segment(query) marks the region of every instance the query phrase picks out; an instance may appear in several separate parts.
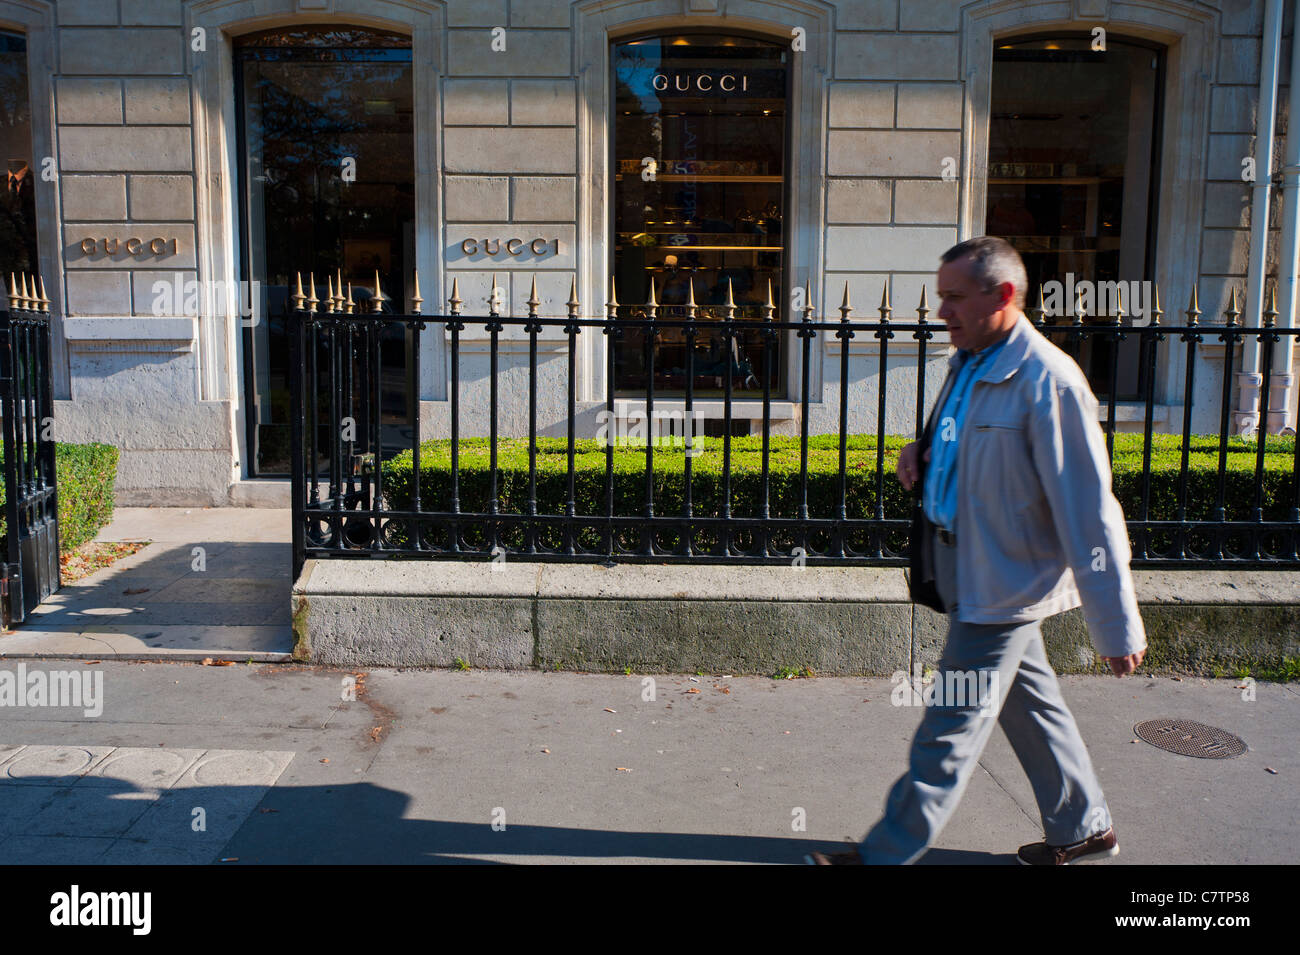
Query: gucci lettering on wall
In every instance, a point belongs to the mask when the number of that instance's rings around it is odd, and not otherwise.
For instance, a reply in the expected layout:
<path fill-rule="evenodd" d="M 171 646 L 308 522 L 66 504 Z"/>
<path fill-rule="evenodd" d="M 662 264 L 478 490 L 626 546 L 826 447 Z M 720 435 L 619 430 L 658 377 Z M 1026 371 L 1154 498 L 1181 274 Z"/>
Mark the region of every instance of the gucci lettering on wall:
<path fill-rule="evenodd" d="M 480 239 L 471 237 L 461 241 L 458 247 L 463 254 L 470 257 L 481 256 L 496 258 L 512 257 L 517 258 L 531 257 L 541 259 L 550 256 L 558 256 L 560 252 L 560 241 L 558 237 L 550 238 L 538 237 L 531 240 L 517 237 L 507 238 L 484 238 Z"/>
<path fill-rule="evenodd" d="M 180 254 L 179 241 L 176 237 L 158 237 L 146 238 L 133 236 L 123 239 L 117 236 L 96 238 L 88 236 L 82 239 L 79 244 L 81 252 L 87 256 L 101 255 L 115 256 L 126 255 L 138 257 L 159 257 Z"/>

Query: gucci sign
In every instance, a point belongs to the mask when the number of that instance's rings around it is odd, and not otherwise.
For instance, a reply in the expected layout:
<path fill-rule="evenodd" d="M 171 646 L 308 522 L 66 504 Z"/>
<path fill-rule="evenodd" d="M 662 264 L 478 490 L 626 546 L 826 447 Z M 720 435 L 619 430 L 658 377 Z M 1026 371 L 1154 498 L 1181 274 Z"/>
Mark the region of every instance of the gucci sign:
<path fill-rule="evenodd" d="M 658 73 L 654 75 L 652 83 L 655 90 L 661 92 L 667 91 L 708 93 L 716 91 L 727 92 L 749 92 L 749 77 L 744 74 L 680 71 L 672 74 Z"/>
<path fill-rule="evenodd" d="M 561 241 L 557 238 L 548 239 L 539 237 L 530 241 L 519 238 L 486 238 L 482 239 L 466 238 L 460 244 L 461 251 L 469 257 L 481 253 L 490 256 L 499 256 L 504 249 L 506 254 L 516 258 L 529 254 L 540 258 L 548 253 L 559 255 Z"/>
<path fill-rule="evenodd" d="M 170 247 L 171 254 L 179 254 L 179 242 L 177 238 L 155 237 L 147 240 L 137 237 L 130 237 L 124 240 L 114 237 L 105 237 L 97 239 L 93 237 L 85 237 L 80 242 L 80 250 L 87 256 L 100 252 L 112 256 L 124 249 L 127 254 L 134 256 L 142 255 L 146 250 L 153 255 L 160 256 L 166 253 Z"/>

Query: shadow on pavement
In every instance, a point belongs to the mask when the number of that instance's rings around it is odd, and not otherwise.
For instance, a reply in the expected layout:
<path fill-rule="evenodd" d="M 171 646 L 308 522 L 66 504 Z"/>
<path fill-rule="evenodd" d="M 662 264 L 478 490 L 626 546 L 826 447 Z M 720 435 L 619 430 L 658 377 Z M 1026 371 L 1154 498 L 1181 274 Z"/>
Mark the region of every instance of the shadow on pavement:
<path fill-rule="evenodd" d="M 191 786 L 155 792 L 112 778 L 27 777 L 0 783 L 0 865 L 203 864 L 230 858 L 237 864 L 500 864 L 514 856 L 529 861 L 597 862 L 612 859 L 779 864 L 800 864 L 808 851 L 843 852 L 848 844 L 795 838 L 673 832 L 636 832 L 508 823 L 503 831 L 493 830 L 489 816 L 483 823 L 406 818 L 409 795 L 367 783 L 300 787 Z M 922 864 L 1014 864 L 1014 856 L 937 848 L 923 856 Z"/>

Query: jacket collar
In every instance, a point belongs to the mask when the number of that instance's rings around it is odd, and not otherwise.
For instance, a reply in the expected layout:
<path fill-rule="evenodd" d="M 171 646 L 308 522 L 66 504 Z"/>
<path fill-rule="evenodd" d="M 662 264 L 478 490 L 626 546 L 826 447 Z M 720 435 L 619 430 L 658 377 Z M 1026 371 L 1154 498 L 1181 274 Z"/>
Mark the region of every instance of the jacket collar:
<path fill-rule="evenodd" d="M 1012 376 L 1023 362 L 1029 351 L 1031 338 L 1035 330 L 1023 312 L 1005 340 L 1004 345 L 991 364 L 976 380 L 986 382 L 1001 382 Z M 960 360 L 960 351 L 955 351 L 949 359 L 949 369 L 955 370 Z"/>

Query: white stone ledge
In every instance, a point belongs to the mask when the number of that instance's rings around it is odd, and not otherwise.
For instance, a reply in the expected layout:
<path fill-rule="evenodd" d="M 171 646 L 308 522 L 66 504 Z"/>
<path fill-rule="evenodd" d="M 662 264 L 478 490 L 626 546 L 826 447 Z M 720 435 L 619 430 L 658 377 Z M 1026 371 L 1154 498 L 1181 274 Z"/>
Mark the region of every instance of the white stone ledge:
<path fill-rule="evenodd" d="M 308 561 L 293 593 L 309 596 L 456 596 L 540 599 L 571 599 L 882 603 L 910 603 L 904 571 L 900 568 L 864 567 L 805 567 L 686 564 L 620 564 L 614 565 L 510 561 L 495 565 L 488 561 L 319 559 Z M 1290 605 L 1300 603 L 1300 575 L 1291 570 L 1160 570 L 1133 570 L 1137 598 L 1142 605 Z"/>
<path fill-rule="evenodd" d="M 63 320 L 65 338 L 70 342 L 156 341 L 179 342 L 192 342 L 195 338 L 195 320 L 191 317 L 70 317 Z"/>

